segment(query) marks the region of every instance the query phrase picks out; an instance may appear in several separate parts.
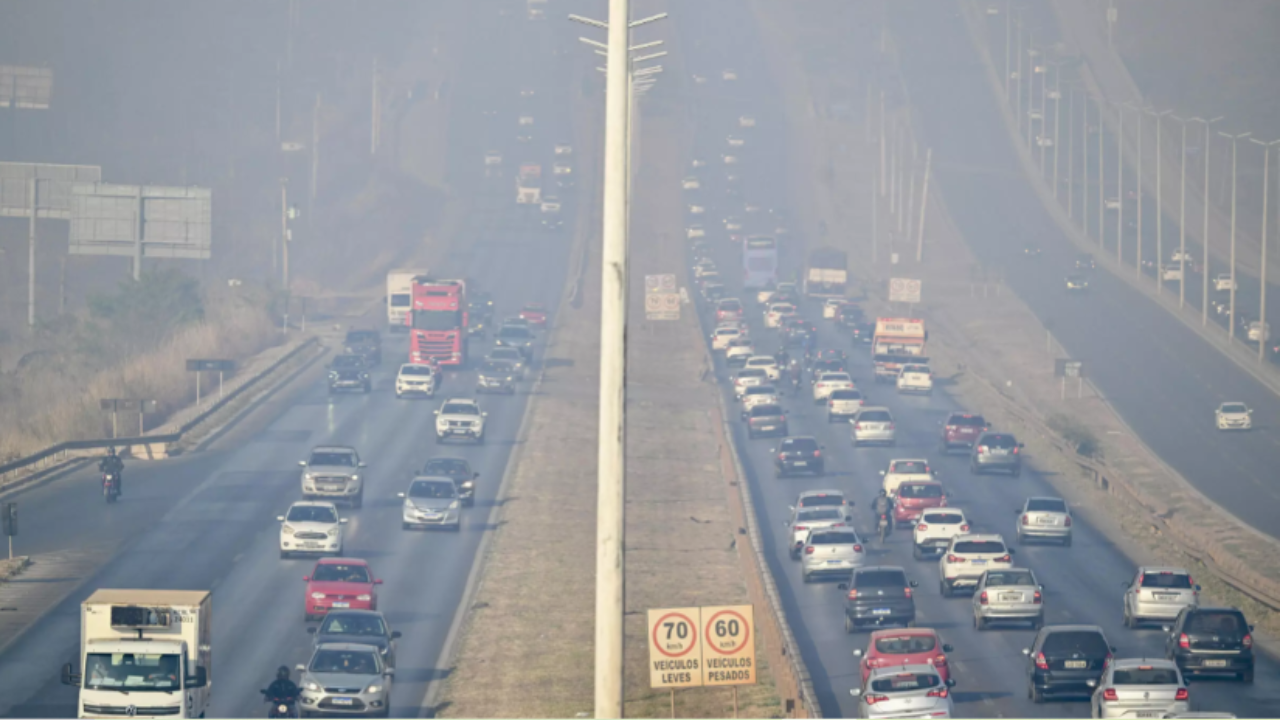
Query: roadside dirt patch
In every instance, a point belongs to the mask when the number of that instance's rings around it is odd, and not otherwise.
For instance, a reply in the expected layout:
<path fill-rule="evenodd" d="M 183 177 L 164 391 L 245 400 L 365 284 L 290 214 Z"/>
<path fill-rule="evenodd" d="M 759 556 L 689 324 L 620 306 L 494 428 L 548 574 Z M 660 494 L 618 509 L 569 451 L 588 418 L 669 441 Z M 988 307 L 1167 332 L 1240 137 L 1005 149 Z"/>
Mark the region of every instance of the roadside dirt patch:
<path fill-rule="evenodd" d="M 30 558 L 26 556 L 21 556 L 11 559 L 0 560 L 0 584 L 11 579 L 21 573 L 30 563 Z"/>

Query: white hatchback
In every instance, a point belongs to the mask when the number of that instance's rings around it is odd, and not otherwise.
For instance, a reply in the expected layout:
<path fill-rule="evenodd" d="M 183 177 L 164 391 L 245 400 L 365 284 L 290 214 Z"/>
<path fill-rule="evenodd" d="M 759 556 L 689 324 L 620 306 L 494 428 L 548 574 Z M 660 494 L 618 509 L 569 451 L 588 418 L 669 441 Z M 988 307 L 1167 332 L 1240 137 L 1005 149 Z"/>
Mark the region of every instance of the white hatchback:
<path fill-rule="evenodd" d="M 774 381 L 780 380 L 781 372 L 776 359 L 774 357 L 765 355 L 757 355 L 747 359 L 746 364 L 746 368 L 759 368 L 764 370 L 769 380 Z"/>
<path fill-rule="evenodd" d="M 1234 402 L 1220 404 L 1215 413 L 1215 422 L 1218 430 L 1249 430 L 1252 426 L 1251 416 L 1252 412 L 1244 403 Z"/>
<path fill-rule="evenodd" d="M 827 398 L 828 416 L 828 422 L 846 421 L 855 415 L 864 403 L 865 399 L 860 391 L 855 388 L 841 388 L 831 391 Z"/>
<path fill-rule="evenodd" d="M 744 410 L 749 410 L 758 405 L 773 404 L 775 405 L 780 404 L 777 388 L 772 385 L 767 384 L 747 387 L 743 388 L 741 394 L 741 400 Z"/>
<path fill-rule="evenodd" d="M 1013 568 L 1012 551 L 999 534 L 967 534 L 955 536 L 939 560 L 940 592 L 943 597 L 951 597 L 957 587 L 974 587 L 984 572 L 991 570 L 1002 570 Z"/>
<path fill-rule="evenodd" d="M 931 394 L 933 389 L 932 371 L 927 365 L 917 364 L 904 364 L 900 371 L 896 383 L 898 393 L 914 393 Z"/>
<path fill-rule="evenodd" d="M 822 310 L 822 317 L 825 319 L 833 319 L 837 317 L 838 310 L 848 302 L 842 298 L 827 298 L 824 302 Z"/>
<path fill-rule="evenodd" d="M 771 328 L 776 328 L 780 327 L 785 319 L 790 317 L 794 317 L 797 313 L 796 307 L 789 303 L 774 303 L 769 305 L 764 317 L 765 326 Z"/>
<path fill-rule="evenodd" d="M 837 389 L 857 389 L 850 375 L 845 372 L 822 372 L 814 382 L 812 394 L 814 403 L 819 404 L 825 403 L 830 395 Z"/>
<path fill-rule="evenodd" d="M 946 550 L 954 537 L 969 533 L 970 525 L 962 509 L 947 507 L 924 510 L 913 531 L 913 557 L 918 560 L 929 559 Z"/>
<path fill-rule="evenodd" d="M 713 350 L 725 350 L 729 347 L 729 343 L 742 337 L 741 330 L 735 327 L 726 327 L 716 329 L 712 335 L 712 346 Z"/>
<path fill-rule="evenodd" d="M 348 519 L 339 517 L 336 505 L 330 502 L 303 501 L 292 504 L 286 514 L 276 518 L 281 524 L 279 547 L 281 558 L 287 558 L 294 554 L 322 554 L 341 555 L 343 547 L 343 526 Z"/>

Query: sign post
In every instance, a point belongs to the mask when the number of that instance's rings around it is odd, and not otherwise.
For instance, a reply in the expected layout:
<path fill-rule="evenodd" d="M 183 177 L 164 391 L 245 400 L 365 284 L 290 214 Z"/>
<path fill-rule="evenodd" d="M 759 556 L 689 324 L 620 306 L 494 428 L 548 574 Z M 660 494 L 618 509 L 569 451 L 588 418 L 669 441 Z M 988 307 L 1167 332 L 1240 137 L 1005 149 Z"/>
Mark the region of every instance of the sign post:
<path fill-rule="evenodd" d="M 145 424 L 144 419 L 146 413 L 156 413 L 159 404 L 154 400 L 130 399 L 118 399 L 100 399 L 100 406 L 103 411 L 108 411 L 112 413 L 112 439 L 118 438 L 118 414 L 122 412 L 137 412 L 139 421 L 139 436 L 145 435 Z"/>
<path fill-rule="evenodd" d="M 891 278 L 889 282 L 889 302 L 902 302 L 914 305 L 921 302 L 922 280 L 905 278 Z"/>
<path fill-rule="evenodd" d="M 646 320 L 653 320 L 678 321 L 680 317 L 681 295 L 677 286 L 675 274 L 645 275 L 645 302 Z"/>
<path fill-rule="evenodd" d="M 1083 380 L 1085 377 L 1085 369 L 1082 361 L 1078 360 L 1062 359 L 1055 360 L 1055 376 L 1061 378 L 1060 393 L 1061 400 L 1065 400 L 1065 385 L 1068 378 L 1076 378 L 1077 382 L 1077 399 L 1082 399 L 1083 393 Z"/>
<path fill-rule="evenodd" d="M 733 717 L 737 717 L 737 685 L 756 684 L 756 666 L 753 605 L 711 606 L 697 608 L 650 609 L 648 613 L 650 677 L 651 688 L 671 689 L 671 715 L 675 717 L 674 692 L 676 688 L 693 687 L 732 687 Z"/>
<path fill-rule="evenodd" d="M 186 364 L 186 371 L 196 373 L 196 403 L 199 408 L 201 401 L 201 377 L 203 371 L 213 371 L 218 372 L 219 382 L 219 401 L 223 396 L 223 386 L 224 374 L 235 370 L 235 361 L 227 359 L 187 359 Z"/>
<path fill-rule="evenodd" d="M 3 531 L 8 540 L 8 559 L 13 560 L 13 537 L 18 534 L 18 507 L 16 502 L 5 502 L 0 505 L 0 521 L 3 525 Z"/>

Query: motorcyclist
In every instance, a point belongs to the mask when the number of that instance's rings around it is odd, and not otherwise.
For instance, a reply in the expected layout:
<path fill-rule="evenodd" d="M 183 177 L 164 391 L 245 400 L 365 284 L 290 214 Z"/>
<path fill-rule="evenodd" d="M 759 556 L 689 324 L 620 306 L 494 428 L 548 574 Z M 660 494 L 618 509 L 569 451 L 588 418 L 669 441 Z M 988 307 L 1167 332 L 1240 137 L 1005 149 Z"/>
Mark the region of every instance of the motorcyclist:
<path fill-rule="evenodd" d="M 107 455 L 99 462 L 99 469 L 104 475 L 112 473 L 115 477 L 117 495 L 122 495 L 122 484 L 123 462 L 121 458 L 117 455 L 114 447 L 108 448 Z"/>
<path fill-rule="evenodd" d="M 267 689 L 263 691 L 267 702 L 275 702 L 287 704 L 292 708 L 296 706 L 299 690 L 297 686 L 290 678 L 290 669 L 283 665 L 278 668 L 276 679 Z"/>
<path fill-rule="evenodd" d="M 893 500 L 888 495 L 886 490 L 882 488 L 879 492 L 878 496 L 873 500 L 872 509 L 878 529 L 879 520 L 881 516 L 888 516 L 889 522 L 886 534 L 892 530 L 892 524 Z"/>

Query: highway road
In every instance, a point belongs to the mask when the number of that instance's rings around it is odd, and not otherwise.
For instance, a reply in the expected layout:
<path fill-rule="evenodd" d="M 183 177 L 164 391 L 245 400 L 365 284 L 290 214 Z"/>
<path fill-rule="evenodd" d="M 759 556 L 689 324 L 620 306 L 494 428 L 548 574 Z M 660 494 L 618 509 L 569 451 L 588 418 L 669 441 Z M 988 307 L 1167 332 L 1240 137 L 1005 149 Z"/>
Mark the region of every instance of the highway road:
<path fill-rule="evenodd" d="M 799 491 L 839 487 L 856 499 L 855 523 L 863 532 L 870 528 L 868 505 L 879 487 L 878 473 L 893 458 L 928 457 L 953 495 L 951 504 L 963 509 L 977 530 L 1013 535 L 1015 513 L 1025 496 L 1056 494 L 1043 476 L 1031 470 L 1017 480 L 1001 476 L 970 477 L 964 455 L 937 455 L 938 422 L 959 406 L 941 390 L 930 397 L 899 397 L 890 386 L 874 386 L 868 353 L 825 324 L 820 347 L 845 348 L 852 356 L 854 378 L 875 402 L 889 405 L 897 415 L 898 445 L 894 448 L 852 448 L 846 424 L 828 424 L 824 409 L 802 396 L 784 401 L 792 435 L 814 435 L 825 447 L 826 477 L 774 479 L 770 452 L 777 440 L 749 440 L 737 425 L 734 432 L 754 496 L 770 565 L 826 717 L 853 717 L 857 706 L 848 692 L 859 680 L 854 648 L 865 647 L 866 635 L 846 636 L 842 631 L 843 593 L 830 584 L 805 584 L 788 553 L 783 524 Z M 712 159 L 724 152 L 725 135 L 736 132 L 736 118 L 747 111 L 758 118 L 735 172 L 742 174 L 748 200 L 774 206 L 787 196 L 788 183 L 814 180 L 789 177 L 784 163 L 789 140 L 767 67 L 758 53 L 742 50 L 761 47 L 746 10 L 735 3 L 699 3 L 678 21 L 685 48 L 692 48 L 691 71 L 711 78 L 699 93 L 697 155 Z M 909 533 L 898 531 L 881 547 L 870 541 L 867 562 L 903 566 L 920 587 L 916 594 L 917 625 L 936 628 L 955 649 L 951 655 L 957 713 L 963 717 L 1084 717 L 1090 712 L 1087 702 L 1053 702 L 1035 706 L 1027 697 L 1027 661 L 1020 651 L 1034 638 L 1031 630 L 1003 629 L 980 632 L 972 628 L 970 599 L 939 596 L 937 564 L 912 560 Z M 1122 657 L 1162 654 L 1164 635 L 1158 628 L 1133 631 L 1122 628 L 1121 585 L 1136 569 L 1111 541 L 1078 517 L 1073 548 L 1037 545 L 1017 548 L 1016 564 L 1034 569 L 1044 586 L 1048 623 L 1098 623 Z M 1191 688 L 1195 708 L 1233 712 L 1245 718 L 1273 715 L 1280 668 L 1273 657 L 1260 655 L 1256 684 L 1247 687 L 1234 682 L 1198 682 Z M 970 223 L 983 216 L 997 223 L 1007 205 L 1030 193 L 1018 181 L 961 191 L 957 178 L 948 178 L 943 188 L 952 211 Z M 936 84 L 958 83 L 971 68 L 948 54 L 959 51 L 940 39 L 947 12 L 937 19 L 918 18 L 921 46 L 909 50 L 935 60 Z M 721 274 L 735 295 L 740 255 L 723 234 L 711 229 L 722 215 L 741 214 L 741 207 L 712 202 L 705 220 Z M 996 226 L 989 258 L 1021 249 L 1022 234 Z M 703 195 L 723 198 L 724 167 L 711 164 L 703 171 Z M 950 163 L 989 163 L 1004 156 L 984 138 L 971 152 Z M 754 312 L 749 316 L 757 349 L 772 354 L 777 343 Z M 784 268 L 797 268 L 803 256 L 802 241 L 784 242 Z M 1047 251 L 1044 274 L 1055 273 L 1068 252 Z M 1095 325 L 1106 322 L 1104 308 L 1072 308 Z M 718 80 L 722 68 L 734 68 L 741 79 L 732 84 Z M 1103 289 L 1086 301 L 1099 302 L 1105 293 L 1127 291 L 1103 281 Z M 714 23 L 726 30 L 713 38 L 698 31 Z M 817 307 L 809 303 L 804 314 L 819 323 Z M 1137 373 L 1155 364 L 1150 358 L 1132 368 Z M 727 384 L 723 401 L 735 408 Z M 948 157 L 961 152 L 949 144 Z M 948 72 L 937 67 L 949 58 Z"/>
<path fill-rule="evenodd" d="M 115 507 L 103 505 L 96 475 L 87 470 L 19 495 L 23 517 L 22 550 L 33 554 L 105 543 L 121 548 L 83 587 L 48 613 L 0 657 L 0 714 L 22 717 L 75 717 L 76 690 L 58 683 L 58 668 L 78 655 L 78 603 L 97 587 L 213 589 L 213 717 L 248 717 L 266 712 L 258 690 L 270 682 L 277 666 L 307 662 L 310 642 L 302 617 L 303 575 L 309 574 L 313 560 L 279 558 L 277 517 L 299 496 L 298 462 L 314 444 L 354 445 L 369 465 L 364 508 L 346 511 L 345 554 L 367 559 L 382 580 L 379 606 L 393 628 L 402 632 L 392 702 L 392 716 L 418 717 L 428 684 L 445 673 L 436 663 L 475 559 L 524 411 L 529 387 L 512 397 L 481 396 L 489 421 L 486 446 L 436 446 L 431 411 L 444 396 L 473 396 L 474 372 L 451 373 L 436 401 L 397 401 L 392 388 L 396 366 L 408 354 L 405 337 L 385 335 L 385 315 L 375 311 L 362 323 L 384 330 L 385 358 L 371 394 L 330 396 L 319 378 L 269 404 L 251 424 L 231 433 L 211 450 L 161 462 L 128 464 L 126 493 Z M 499 16 L 496 4 L 457 4 L 455 23 L 488 28 L 489 44 L 460 46 L 453 101 L 450 136 L 453 190 L 477 203 L 455 251 L 435 273 L 472 278 L 494 295 L 498 319 L 514 314 L 524 302 L 541 302 L 554 309 L 564 284 L 573 229 L 573 203 L 565 202 L 566 227 L 558 232 L 543 231 L 535 214 L 516 212 L 513 171 L 500 180 L 482 177 L 483 151 L 501 149 L 509 166 L 528 159 L 549 163 L 554 143 L 569 138 L 575 57 L 553 54 L 554 47 L 572 47 L 569 23 L 529 23 L 520 12 Z M 435 454 L 466 457 L 481 474 L 475 507 L 465 514 L 461 533 L 402 531 L 399 498 L 414 469 Z M 535 115 L 537 126 L 533 142 L 518 145 L 516 117 L 521 111 Z M 488 340 L 472 340 L 473 358 L 486 352 Z M 536 88 L 535 97 L 520 97 L 520 87 Z"/>

